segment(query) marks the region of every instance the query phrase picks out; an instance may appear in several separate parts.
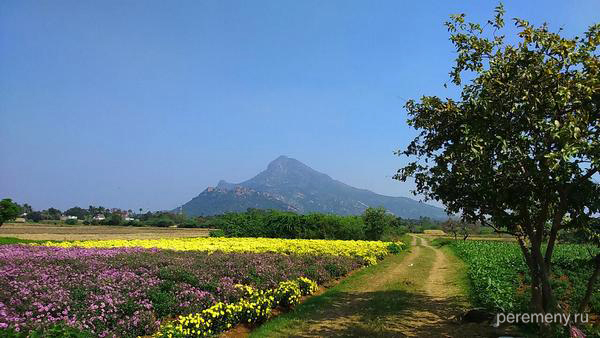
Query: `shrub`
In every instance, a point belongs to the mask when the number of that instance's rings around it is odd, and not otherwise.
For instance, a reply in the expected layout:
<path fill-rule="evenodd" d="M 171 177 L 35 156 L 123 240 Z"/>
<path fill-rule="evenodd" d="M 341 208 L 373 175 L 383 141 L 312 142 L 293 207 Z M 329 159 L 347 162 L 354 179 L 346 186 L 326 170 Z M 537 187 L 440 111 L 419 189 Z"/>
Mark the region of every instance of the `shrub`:
<path fill-rule="evenodd" d="M 437 238 L 433 240 L 432 243 L 434 246 L 441 247 L 452 244 L 453 242 L 453 240 L 452 239 L 444 238 Z"/>
<path fill-rule="evenodd" d="M 187 220 L 179 224 L 178 227 L 183 228 L 198 228 L 199 226 L 198 222 L 196 220 L 192 219 L 187 219 Z"/>
<path fill-rule="evenodd" d="M 226 236 L 225 232 L 221 229 L 217 229 L 209 232 L 209 236 L 212 237 L 224 237 Z"/>
<path fill-rule="evenodd" d="M 70 225 L 74 225 L 78 224 L 78 221 L 75 219 L 67 219 L 66 221 L 65 219 L 65 224 Z"/>
<path fill-rule="evenodd" d="M 159 217 L 161 218 L 156 218 L 146 221 L 146 225 L 150 226 L 161 227 L 169 227 L 174 225 L 175 223 L 172 219 L 165 217 Z"/>
<path fill-rule="evenodd" d="M 121 225 L 123 222 L 123 218 L 121 215 L 117 214 L 111 214 L 110 216 L 103 221 L 102 220 L 101 224 L 106 225 L 110 225 L 114 226 Z"/>
<path fill-rule="evenodd" d="M 396 227 L 395 227 L 390 226 L 386 227 L 384 232 L 381 237 L 380 240 L 390 242 L 396 242 L 400 240 L 408 231 L 408 228 L 404 226 Z"/>
<path fill-rule="evenodd" d="M 404 250 L 404 244 L 401 242 L 392 242 L 387 246 L 388 250 L 391 254 L 398 254 L 402 251 Z"/>
<path fill-rule="evenodd" d="M 142 226 L 144 225 L 140 222 L 136 220 L 129 220 L 122 224 L 125 226 L 133 226 L 137 227 Z"/>

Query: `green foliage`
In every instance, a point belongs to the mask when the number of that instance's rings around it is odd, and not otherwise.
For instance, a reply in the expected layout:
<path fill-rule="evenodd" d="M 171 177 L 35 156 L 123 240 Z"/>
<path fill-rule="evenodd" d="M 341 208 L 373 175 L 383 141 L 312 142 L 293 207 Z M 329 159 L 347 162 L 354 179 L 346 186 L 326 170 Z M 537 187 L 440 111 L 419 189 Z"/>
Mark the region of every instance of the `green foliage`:
<path fill-rule="evenodd" d="M 43 218 L 46 220 L 60 220 L 61 216 L 62 216 L 62 212 L 58 209 L 52 207 L 43 212 Z"/>
<path fill-rule="evenodd" d="M 462 215 L 465 220 L 495 227 L 519 238 L 537 290 L 534 304 L 539 312 L 553 312 L 555 302 L 549 279 L 557 233 L 568 227 L 588 228 L 591 216 L 600 211 L 600 184 L 592 179 L 600 169 L 600 60 L 596 50 L 600 42 L 600 24 L 593 25 L 579 37 L 567 38 L 550 31 L 546 24 L 536 27 L 525 20 L 513 19 L 518 32 L 514 44 L 505 43 L 503 9 L 502 4 L 496 8 L 496 15 L 485 28 L 478 24 L 465 22 L 465 14 L 455 15 L 446 24 L 457 55 L 450 80 L 462 89 L 460 99 L 445 99 L 435 96 L 424 96 L 419 101 L 409 100 L 406 105 L 410 118 L 408 123 L 419 131 L 419 135 L 399 155 L 411 156 L 413 160 L 399 170 L 395 178 L 405 181 L 410 177 L 415 179 L 417 193 L 442 202 L 449 212 Z M 463 84 L 462 75 L 465 71 L 472 80 Z M 542 243 L 547 241 L 549 247 L 544 255 L 541 251 Z"/>
<path fill-rule="evenodd" d="M 111 213 L 104 221 L 100 222 L 104 225 L 108 225 L 117 226 L 122 224 L 123 222 L 123 217 L 119 214 L 115 213 Z"/>
<path fill-rule="evenodd" d="M 395 242 L 393 242 L 388 245 L 388 249 L 391 254 L 398 254 L 404 250 L 404 247 L 400 245 Z"/>
<path fill-rule="evenodd" d="M 46 329 L 42 329 L 30 331 L 26 333 L 14 331 L 14 329 L 4 330 L 0 331 L 0 337 L 7 338 L 76 338 L 91 338 L 95 336 L 88 332 L 82 331 L 78 329 L 61 324 L 56 324 Z"/>
<path fill-rule="evenodd" d="M 178 227 L 183 228 L 198 228 L 199 226 L 199 225 L 198 221 L 192 218 L 188 219 L 185 220 L 185 221 L 178 225 Z"/>
<path fill-rule="evenodd" d="M 329 239 L 361 240 L 366 239 L 379 240 L 385 237 L 389 241 L 404 234 L 408 228 L 403 222 L 382 210 L 371 213 L 370 208 L 365 216 L 344 216 L 315 213 L 305 215 L 274 210 L 267 210 L 249 209 L 246 213 L 227 213 L 223 215 L 213 217 L 204 224 L 208 227 L 222 229 L 226 237 L 251 237 L 284 238 Z M 369 230 L 369 237 L 366 236 Z"/>
<path fill-rule="evenodd" d="M 126 226 L 133 226 L 137 227 L 144 226 L 144 224 L 137 220 L 130 220 L 125 222 L 121 225 Z"/>
<path fill-rule="evenodd" d="M 468 274 L 473 289 L 472 295 L 479 306 L 483 306 L 492 311 L 515 312 L 527 311 L 529 307 L 531 276 L 522 256 L 521 250 L 517 244 L 497 241 L 458 241 L 446 240 L 442 244 L 439 239 L 436 245 L 449 244 L 459 257 L 468 263 L 469 268 Z M 585 294 L 588 280 L 593 270 L 589 250 L 596 253 L 600 251 L 589 246 L 572 244 L 564 244 L 557 247 L 553 262 L 554 267 L 551 283 L 556 292 L 557 298 L 564 308 L 576 309 Z M 600 296 L 592 299 L 590 306 L 593 313 L 600 313 Z"/>
<path fill-rule="evenodd" d="M 491 235 L 495 233 L 493 228 L 489 227 L 481 227 L 479 233 L 481 235 Z"/>
<path fill-rule="evenodd" d="M 297 238 L 310 239 L 377 240 L 396 241 L 411 229 L 415 228 L 414 224 L 430 224 L 431 228 L 437 225 L 429 219 L 413 220 L 407 220 L 395 217 L 387 212 L 382 208 L 368 208 L 362 216 L 344 216 L 328 214 L 314 213 L 305 215 L 275 210 L 268 210 L 250 209 L 246 212 L 240 213 L 229 213 L 212 217 L 203 223 L 203 226 L 224 230 L 224 236 L 231 237 Z"/>
<path fill-rule="evenodd" d="M 8 221 L 13 220 L 21 213 L 21 207 L 10 199 L 8 198 L 0 200 L 0 227 L 4 223 Z"/>
<path fill-rule="evenodd" d="M 209 236 L 212 237 L 226 237 L 226 234 L 224 230 L 220 229 L 216 229 L 209 232 Z"/>
<path fill-rule="evenodd" d="M 480 28 L 473 30 L 464 20 L 464 15 L 458 15 L 447 25 L 458 54 L 452 74 L 453 82 L 461 86 L 461 72 L 474 71 L 475 79 L 462 87 L 461 101 L 425 95 L 419 102 L 412 100 L 407 102 L 406 107 L 411 117 L 408 123 L 422 132 L 401 154 L 434 161 L 415 161 L 398 171 L 397 179 L 415 178 L 418 192 L 442 201 L 452 213 L 463 212 L 466 216 L 476 219 L 481 215 L 491 217 L 498 226 L 513 229 L 518 224 L 523 224 L 524 213 L 544 218 L 546 209 L 571 211 L 575 217 L 583 217 L 585 206 L 595 212 L 600 208 L 599 185 L 590 179 L 600 166 L 600 113 L 597 107 L 600 97 L 600 60 L 594 51 L 600 42 L 600 24 L 593 25 L 581 38 L 568 39 L 549 31 L 547 26 L 535 27 L 523 20 L 515 19 L 520 41 L 515 45 L 505 44 L 503 35 L 496 32 L 488 38 Z M 501 30 L 504 21 L 495 18 L 495 25 Z M 503 8 L 498 8 L 498 15 L 502 16 Z M 508 209 L 518 211 L 509 214 Z"/>
<path fill-rule="evenodd" d="M 380 240 L 388 242 L 394 242 L 401 241 L 401 237 L 402 239 L 408 232 L 408 227 L 403 225 L 398 225 L 400 226 L 387 226 L 384 231 L 380 238 Z"/>
<path fill-rule="evenodd" d="M 29 220 L 35 222 L 39 222 L 44 219 L 43 216 L 42 212 L 38 211 L 31 211 L 33 212 L 29 212 L 26 217 L 28 221 Z"/>
<path fill-rule="evenodd" d="M 12 237 L 0 237 L 0 245 L 17 244 L 21 244 L 36 243 L 40 244 L 46 242 L 43 240 L 29 240 Z"/>
<path fill-rule="evenodd" d="M 175 284 L 171 281 L 163 281 L 158 285 L 152 288 L 148 293 L 148 297 L 151 302 L 154 309 L 159 317 L 163 317 L 171 315 L 172 313 L 176 313 L 177 304 L 174 292 L 175 292 Z"/>
<path fill-rule="evenodd" d="M 66 221 L 65 219 L 65 224 L 70 225 L 74 225 L 78 224 L 78 223 L 77 219 L 67 219 Z"/>
<path fill-rule="evenodd" d="M 433 240 L 432 241 L 432 245 L 436 246 L 437 247 L 441 247 L 449 245 L 453 243 L 455 241 L 447 238 L 437 238 Z"/>
<path fill-rule="evenodd" d="M 144 223 L 149 226 L 162 227 L 169 227 L 175 225 L 175 222 L 170 218 L 163 215 L 163 216 L 156 218 L 152 218 L 148 220 L 147 219 Z"/>
<path fill-rule="evenodd" d="M 363 223 L 360 217 L 352 216 L 342 216 L 322 214 L 314 214 L 302 215 L 290 212 L 267 210 L 250 209 L 244 213 L 228 213 L 214 218 L 208 222 L 209 227 L 222 229 L 228 237 L 256 237 L 279 238 L 302 238 L 325 239 L 364 239 Z"/>
<path fill-rule="evenodd" d="M 367 208 L 363 215 L 363 219 L 365 226 L 365 235 L 367 239 L 374 240 L 380 239 L 386 229 L 392 221 L 396 218 L 390 214 L 386 214 L 386 210 L 383 208 Z"/>
<path fill-rule="evenodd" d="M 75 216 L 79 219 L 85 219 L 85 218 L 90 216 L 89 210 L 78 207 L 73 207 L 65 211 L 65 215 L 70 216 Z"/>

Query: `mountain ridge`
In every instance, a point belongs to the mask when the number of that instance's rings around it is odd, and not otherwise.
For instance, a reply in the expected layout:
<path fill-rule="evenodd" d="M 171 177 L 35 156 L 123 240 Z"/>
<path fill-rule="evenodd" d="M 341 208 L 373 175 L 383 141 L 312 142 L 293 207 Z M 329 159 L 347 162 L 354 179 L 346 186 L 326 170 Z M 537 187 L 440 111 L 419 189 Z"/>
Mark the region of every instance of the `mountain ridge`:
<path fill-rule="evenodd" d="M 268 164 L 267 168 L 255 176 L 240 183 L 232 183 L 221 179 L 215 187 L 210 187 L 182 206 L 182 210 L 186 213 L 194 216 L 205 215 L 213 215 L 229 211 L 243 211 L 250 207 L 264 209 L 273 209 L 293 211 L 301 213 L 319 212 L 346 215 L 361 214 L 368 207 L 377 207 L 382 206 L 395 215 L 404 218 L 413 218 L 428 217 L 434 219 L 448 218 L 444 210 L 406 197 L 396 197 L 381 195 L 366 189 L 356 188 L 332 178 L 328 175 L 317 171 L 297 160 L 286 156 L 279 156 Z"/>

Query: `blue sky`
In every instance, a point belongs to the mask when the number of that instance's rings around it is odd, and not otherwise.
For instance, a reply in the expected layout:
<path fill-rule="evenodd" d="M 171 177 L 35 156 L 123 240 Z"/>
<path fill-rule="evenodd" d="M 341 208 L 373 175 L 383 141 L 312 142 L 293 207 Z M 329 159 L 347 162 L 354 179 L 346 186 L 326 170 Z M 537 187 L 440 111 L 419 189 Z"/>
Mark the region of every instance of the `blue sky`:
<path fill-rule="evenodd" d="M 5 0 L 0 4 L 0 195 L 39 208 L 97 205 L 137 209 L 170 209 L 180 205 L 221 179 L 236 182 L 251 178 L 279 155 L 287 155 L 346 183 L 387 195 L 409 196 L 410 185 L 391 180 L 393 174 L 406 160 L 393 155 L 393 151 L 406 145 L 416 133 L 405 125 L 404 100 L 425 94 L 455 96 L 456 88 L 443 89 L 454 55 L 443 23 L 449 14 L 463 12 L 480 23 L 491 17 L 496 1 L 158 1 L 45 1 Z M 599 19 L 600 1 L 506 1 L 507 18 L 523 17 L 537 24 L 547 20 L 553 28 L 563 27 L 567 35 L 577 35 Z"/>

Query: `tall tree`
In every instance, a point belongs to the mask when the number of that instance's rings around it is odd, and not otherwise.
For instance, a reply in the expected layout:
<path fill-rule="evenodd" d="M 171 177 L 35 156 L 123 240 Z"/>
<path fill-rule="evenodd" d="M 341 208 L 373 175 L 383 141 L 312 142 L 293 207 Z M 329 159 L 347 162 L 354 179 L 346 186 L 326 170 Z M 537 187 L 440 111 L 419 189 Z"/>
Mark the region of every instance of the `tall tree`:
<path fill-rule="evenodd" d="M 58 209 L 51 207 L 46 212 L 48 219 L 53 220 L 60 220 L 60 218 L 62 214 L 62 212 Z"/>
<path fill-rule="evenodd" d="M 386 210 L 383 208 L 378 208 L 368 207 L 364 212 L 362 216 L 363 220 L 365 224 L 365 234 L 368 240 L 379 240 L 384 232 L 386 228 L 395 218 L 391 215 L 386 214 Z"/>
<path fill-rule="evenodd" d="M 551 32 L 546 25 L 534 26 L 524 20 L 513 19 L 518 31 L 515 44 L 504 42 L 504 8 L 498 5 L 495 17 L 484 27 L 476 23 L 466 23 L 464 14 L 454 15 L 446 24 L 457 53 L 455 64 L 451 72 L 451 81 L 462 89 L 460 99 L 444 99 L 434 96 L 424 96 L 418 101 L 410 100 L 405 104 L 410 116 L 408 123 L 421 132 L 399 155 L 411 156 L 411 162 L 399 170 L 395 178 L 402 180 L 413 177 L 416 183 L 415 192 L 442 202 L 450 213 L 461 213 L 465 220 L 491 226 L 498 232 L 511 234 L 517 238 L 532 277 L 532 305 L 537 312 L 546 313 L 556 311 L 556 304 L 550 281 L 553 254 L 558 233 L 567 226 L 588 227 L 592 216 L 600 210 L 600 187 L 595 179 L 600 168 L 600 60 L 597 50 L 600 40 L 600 24 L 593 25 L 580 37 L 568 38 L 561 36 L 561 31 Z M 462 77 L 466 71 L 471 80 L 463 84 Z M 547 249 L 543 250 L 542 243 L 547 243 Z"/>
<path fill-rule="evenodd" d="M 0 201 L 0 226 L 7 221 L 14 220 L 22 211 L 21 207 L 10 199 L 7 198 Z"/>
<path fill-rule="evenodd" d="M 84 209 L 80 207 L 73 207 L 65 211 L 65 215 L 70 216 L 75 216 L 79 219 L 85 219 L 89 214 L 88 210 Z"/>
<path fill-rule="evenodd" d="M 29 214 L 29 213 L 33 212 L 33 210 L 31 206 L 29 204 L 25 203 L 26 204 L 23 204 L 22 208 L 22 212 L 25 213 Z"/>

